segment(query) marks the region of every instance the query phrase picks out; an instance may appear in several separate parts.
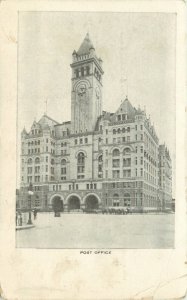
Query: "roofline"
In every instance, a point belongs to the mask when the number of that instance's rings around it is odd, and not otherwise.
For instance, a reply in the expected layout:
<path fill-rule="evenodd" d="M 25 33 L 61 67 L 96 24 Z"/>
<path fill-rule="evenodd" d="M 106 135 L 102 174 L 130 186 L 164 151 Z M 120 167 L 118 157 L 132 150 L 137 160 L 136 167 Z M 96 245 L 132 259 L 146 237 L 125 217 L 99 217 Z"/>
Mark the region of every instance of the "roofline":
<path fill-rule="evenodd" d="M 40 120 L 44 117 L 46 117 L 52 121 L 56 123 L 56 125 L 60 123 L 56 121 L 47 115 L 45 113 L 40 119 L 38 122 L 40 122 Z"/>

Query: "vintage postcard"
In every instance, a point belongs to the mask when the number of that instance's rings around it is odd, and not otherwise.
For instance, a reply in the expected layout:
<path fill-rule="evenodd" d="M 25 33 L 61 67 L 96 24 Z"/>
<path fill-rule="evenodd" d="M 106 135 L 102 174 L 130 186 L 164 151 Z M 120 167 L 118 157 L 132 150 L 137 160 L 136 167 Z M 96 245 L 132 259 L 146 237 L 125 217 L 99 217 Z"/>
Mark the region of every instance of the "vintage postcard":
<path fill-rule="evenodd" d="M 185 172 L 185 88 L 185 4 L 181 1 L 160 1 L 111 2 L 91 3 L 88 7 L 82 2 L 35 2 L 19 1 L 14 4 L 9 2 L 1 5 L 1 48 L 2 66 L 0 94 L 2 99 L 1 121 L 2 143 L 1 169 L 2 173 L 0 217 L 2 248 L 0 252 L 0 275 L 1 297 L 7 299 L 129 299 L 151 297 L 157 299 L 171 299 L 184 297 L 186 289 L 186 243 Z"/>

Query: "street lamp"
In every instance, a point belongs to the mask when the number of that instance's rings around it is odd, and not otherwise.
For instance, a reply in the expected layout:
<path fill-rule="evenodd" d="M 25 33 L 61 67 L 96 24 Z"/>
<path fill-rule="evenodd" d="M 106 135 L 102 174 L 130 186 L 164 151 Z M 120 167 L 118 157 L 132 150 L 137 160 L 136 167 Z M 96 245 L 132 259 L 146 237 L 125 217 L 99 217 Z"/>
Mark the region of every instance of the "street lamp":
<path fill-rule="evenodd" d="M 32 225 L 31 214 L 31 197 L 33 194 L 33 187 L 31 182 L 28 188 L 28 192 L 29 202 L 29 218 L 27 223 L 28 225 Z"/>

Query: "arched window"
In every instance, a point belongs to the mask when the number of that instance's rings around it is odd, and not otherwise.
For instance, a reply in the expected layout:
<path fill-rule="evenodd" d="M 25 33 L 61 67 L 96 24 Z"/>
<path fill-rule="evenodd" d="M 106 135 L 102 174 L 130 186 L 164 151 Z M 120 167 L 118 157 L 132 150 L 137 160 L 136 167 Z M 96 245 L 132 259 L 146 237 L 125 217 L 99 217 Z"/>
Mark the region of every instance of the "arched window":
<path fill-rule="evenodd" d="M 38 164 L 40 163 L 40 158 L 38 157 L 35 159 L 35 163 Z"/>
<path fill-rule="evenodd" d="M 51 165 L 54 165 L 55 162 L 54 159 L 51 159 Z"/>
<path fill-rule="evenodd" d="M 77 178 L 79 179 L 84 178 L 85 166 L 85 154 L 82 152 L 81 151 L 78 155 L 77 160 Z"/>
<path fill-rule="evenodd" d="M 112 153 L 113 158 L 115 156 L 120 156 L 120 152 L 119 149 L 114 149 Z"/>
<path fill-rule="evenodd" d="M 98 158 L 98 177 L 101 178 L 103 177 L 103 157 L 101 154 Z"/>
<path fill-rule="evenodd" d="M 116 129 L 113 129 L 113 134 L 116 134 Z"/>
<path fill-rule="evenodd" d="M 120 134 L 121 130 L 122 129 L 118 128 L 117 133 Z"/>
<path fill-rule="evenodd" d="M 28 146 L 30 146 L 30 142 L 28 142 Z"/>
<path fill-rule="evenodd" d="M 32 164 L 32 159 L 30 157 L 28 160 L 28 164 Z"/>
<path fill-rule="evenodd" d="M 37 145 L 37 141 L 35 139 L 35 145 Z"/>
<path fill-rule="evenodd" d="M 64 159 L 61 160 L 61 165 L 66 165 L 66 160 Z"/>
<path fill-rule="evenodd" d="M 113 206 L 115 207 L 119 206 L 119 195 L 115 193 L 113 196 Z"/>
<path fill-rule="evenodd" d="M 130 127 L 127 127 L 127 132 L 130 132 Z"/>
<path fill-rule="evenodd" d="M 130 148 L 124 148 L 123 153 L 123 155 L 130 154 L 131 152 Z"/>
<path fill-rule="evenodd" d="M 126 129 L 124 128 L 122 128 L 122 133 L 125 133 L 126 131 Z"/>

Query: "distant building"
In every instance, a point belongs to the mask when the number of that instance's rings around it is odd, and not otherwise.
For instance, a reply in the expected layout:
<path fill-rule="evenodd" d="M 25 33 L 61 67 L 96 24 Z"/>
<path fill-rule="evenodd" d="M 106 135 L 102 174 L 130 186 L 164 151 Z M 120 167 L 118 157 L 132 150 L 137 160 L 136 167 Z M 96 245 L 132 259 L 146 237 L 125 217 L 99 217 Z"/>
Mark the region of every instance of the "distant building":
<path fill-rule="evenodd" d="M 159 141 L 153 125 L 143 109 L 134 108 L 127 98 L 123 101 L 115 113 L 103 111 L 102 106 L 103 99 L 102 94 L 102 80 L 103 72 L 101 59 L 97 57 L 94 47 L 87 34 L 78 51 L 74 51 L 72 55 L 73 61 L 71 65 L 72 73 L 71 112 L 71 121 L 59 123 L 44 114 L 38 122 L 34 121 L 29 132 L 24 129 L 21 134 L 21 183 L 19 195 L 19 207 L 28 208 L 28 187 L 31 182 L 35 191 L 32 197 L 32 205 L 43 210 L 51 209 L 56 205 L 60 205 L 62 210 L 68 210 L 82 208 L 97 208 L 115 206 L 121 206 L 130 207 L 138 211 L 149 210 L 159 210 L 166 207 L 171 195 L 171 161 L 167 150 L 163 150 L 163 146 L 159 146 Z"/>
<path fill-rule="evenodd" d="M 159 195 L 161 203 L 161 206 L 163 210 L 167 209 L 171 209 L 172 205 L 172 162 L 170 156 L 169 151 L 165 145 L 160 145 L 159 148 Z"/>

